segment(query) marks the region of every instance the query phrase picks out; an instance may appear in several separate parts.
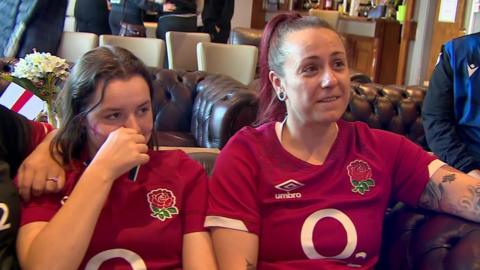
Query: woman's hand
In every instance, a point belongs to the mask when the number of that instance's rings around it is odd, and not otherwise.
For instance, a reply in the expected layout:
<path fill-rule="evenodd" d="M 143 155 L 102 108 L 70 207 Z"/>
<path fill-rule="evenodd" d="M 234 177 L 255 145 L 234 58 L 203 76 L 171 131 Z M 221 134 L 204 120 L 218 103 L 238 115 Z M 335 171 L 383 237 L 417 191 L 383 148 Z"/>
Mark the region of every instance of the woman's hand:
<path fill-rule="evenodd" d="M 56 162 L 50 154 L 49 146 L 55 133 L 55 130 L 46 136 L 46 137 L 22 163 L 18 170 L 17 177 L 17 183 L 21 197 L 26 201 L 30 200 L 31 195 L 38 196 L 44 193 L 55 193 L 60 191 L 64 187 L 65 181 L 65 172 L 61 165 Z"/>
<path fill-rule="evenodd" d="M 172 12 L 176 10 L 176 5 L 172 3 L 166 3 L 164 4 L 163 5 L 163 12 Z"/>
<path fill-rule="evenodd" d="M 145 137 L 137 132 L 136 130 L 122 127 L 110 133 L 107 139 L 97 152 L 89 167 L 95 166 L 99 168 L 106 174 L 108 179 L 114 180 L 134 167 L 138 165 L 144 164 L 149 161 L 149 157 L 147 153 L 148 149 Z"/>

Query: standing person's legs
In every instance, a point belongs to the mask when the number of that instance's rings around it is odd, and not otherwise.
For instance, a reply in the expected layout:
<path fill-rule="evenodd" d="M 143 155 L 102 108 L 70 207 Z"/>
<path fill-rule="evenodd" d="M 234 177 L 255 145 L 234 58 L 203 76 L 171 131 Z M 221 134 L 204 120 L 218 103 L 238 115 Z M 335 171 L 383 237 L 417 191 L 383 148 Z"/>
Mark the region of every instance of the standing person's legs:
<path fill-rule="evenodd" d="M 112 35 L 118 35 L 120 31 L 120 22 L 122 15 L 122 14 L 112 9 L 112 10 L 109 15 L 109 23 Z"/>
<path fill-rule="evenodd" d="M 218 43 L 227 43 L 228 40 L 230 35 L 230 28 L 231 28 L 230 24 L 222 26 L 221 25 L 220 31 L 215 33 L 212 41 Z"/>
<path fill-rule="evenodd" d="M 197 19 L 196 15 L 189 16 L 177 15 L 168 15 L 159 17 L 156 32 L 156 37 L 165 40 L 165 36 L 168 31 L 191 32 L 197 32 Z"/>
<path fill-rule="evenodd" d="M 230 35 L 230 24 L 223 26 L 220 27 L 220 31 L 217 32 L 217 28 L 214 22 L 210 22 L 203 26 L 203 32 L 207 33 L 210 35 L 212 42 L 219 43 L 227 43 L 228 39 Z"/>
<path fill-rule="evenodd" d="M 94 33 L 98 35 L 109 34 L 111 34 L 111 32 L 108 20 L 104 19 L 106 20 L 100 21 L 81 21 L 77 20 L 77 31 L 79 32 L 83 32 Z"/>

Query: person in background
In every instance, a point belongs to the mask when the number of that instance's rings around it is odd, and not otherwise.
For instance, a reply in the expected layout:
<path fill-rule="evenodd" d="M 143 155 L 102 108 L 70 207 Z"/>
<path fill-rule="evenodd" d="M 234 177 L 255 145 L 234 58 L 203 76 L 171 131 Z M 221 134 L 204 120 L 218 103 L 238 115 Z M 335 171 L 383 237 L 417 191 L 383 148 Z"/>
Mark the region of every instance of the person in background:
<path fill-rule="evenodd" d="M 66 86 L 61 93 L 63 118 L 62 125 L 51 142 L 50 152 L 61 156 L 60 162 L 67 170 L 65 187 L 60 192 L 33 198 L 22 206 L 22 215 L 17 244 L 17 252 L 22 268 L 57 269 L 108 269 L 131 268 L 154 269 L 216 269 L 215 262 L 209 236 L 203 226 L 207 201 L 207 177 L 202 167 L 181 151 L 153 151 L 154 137 L 152 133 L 153 119 L 151 100 L 152 88 L 151 76 L 142 62 L 127 50 L 116 47 L 98 47 L 82 56 L 72 70 Z"/>
<path fill-rule="evenodd" d="M 165 36 L 167 31 L 190 32 L 197 32 L 197 17 L 196 13 L 197 9 L 196 0 L 168 0 L 163 3 L 162 8 L 159 12 L 158 23 L 156 31 L 156 37 L 165 40 Z"/>
<path fill-rule="evenodd" d="M 0 10 L 2 14 L 0 17 L 0 57 L 22 58 L 27 54 L 32 53 L 34 48 L 39 52 L 48 52 L 55 55 L 62 36 L 68 0 L 62 0 L 55 1 L 45 0 L 32 0 L 28 1 L 24 0 L 19 1 L 3 0 L 0 3 Z"/>
<path fill-rule="evenodd" d="M 339 34 L 326 22 L 317 17 L 302 17 L 297 14 L 280 14 L 269 21 L 265 28 L 261 44 L 261 83 L 258 127 L 245 127 L 231 138 L 218 156 L 209 186 L 209 204 L 205 226 L 210 228 L 219 269 L 374 269 L 379 257 L 383 219 L 390 200 L 401 201 L 409 205 L 460 216 L 476 222 L 480 221 L 478 202 L 480 195 L 480 182 L 445 164 L 403 136 L 382 130 L 372 129 L 362 122 L 348 122 L 341 119 L 348 104 L 351 92 L 346 50 Z"/>
<path fill-rule="evenodd" d="M 51 131 L 52 127 L 47 124 L 31 121 L 1 105 L 0 106 L 0 269 L 5 270 L 19 269 L 15 249 L 16 237 L 20 221 L 20 198 L 16 189 L 13 183 L 13 179 L 19 170 L 20 164 L 28 155 L 36 145 L 40 143 L 47 133 Z M 44 178 L 43 183 L 47 185 L 51 188 L 52 186 Z M 58 191 L 53 184 L 53 192 Z"/>
<path fill-rule="evenodd" d="M 209 33 L 212 39 L 212 42 L 223 43 L 227 43 L 228 39 L 230 35 L 231 21 L 234 13 L 235 1 L 233 0 L 205 0 L 204 7 L 202 14 L 202 20 L 204 27 L 204 32 Z"/>
<path fill-rule="evenodd" d="M 433 72 L 423 104 L 422 114 L 424 127 L 428 144 L 434 153 L 441 159 L 453 167 L 480 179 L 480 95 L 478 91 L 480 87 L 480 71 L 477 70 L 480 65 L 480 32 L 451 40 L 442 47 L 438 62 Z"/>
<path fill-rule="evenodd" d="M 77 23 L 77 32 L 85 32 L 94 33 L 98 35 L 111 34 L 111 32 L 108 20 L 109 18 L 109 8 L 110 4 L 108 0 L 76 0 L 75 4 L 74 13 L 75 18 Z"/>
<path fill-rule="evenodd" d="M 120 31 L 120 22 L 124 21 L 124 22 L 132 24 L 143 25 L 143 15 L 145 10 L 155 10 L 157 11 L 163 8 L 161 4 L 164 0 L 157 0 L 153 1 L 149 0 L 110 0 L 111 5 L 111 9 L 109 17 L 109 22 L 111 31 L 113 35 L 118 35 Z"/>

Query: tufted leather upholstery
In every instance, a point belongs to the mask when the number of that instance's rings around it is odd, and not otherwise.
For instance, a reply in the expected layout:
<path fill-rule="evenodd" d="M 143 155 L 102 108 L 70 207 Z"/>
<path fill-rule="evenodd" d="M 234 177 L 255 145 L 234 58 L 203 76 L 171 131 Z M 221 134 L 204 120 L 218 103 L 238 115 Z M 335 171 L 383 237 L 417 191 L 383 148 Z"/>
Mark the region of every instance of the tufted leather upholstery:
<path fill-rule="evenodd" d="M 257 103 L 256 93 L 235 80 L 223 75 L 214 75 L 199 71 L 190 72 L 161 69 L 151 69 L 154 81 L 153 108 L 155 112 L 154 121 L 154 128 L 158 131 L 156 144 L 164 146 L 193 146 L 222 148 L 231 136 L 242 127 L 253 122 L 256 116 L 257 108 Z"/>
<path fill-rule="evenodd" d="M 376 269 L 395 270 L 467 270 L 480 269 L 480 225 L 453 216 L 410 208 L 399 203 L 386 217 L 384 224 L 382 255 Z"/>
<path fill-rule="evenodd" d="M 404 135 L 416 143 L 427 149 L 427 145 L 421 120 L 421 109 L 426 90 L 424 86 L 411 86 L 407 87 L 403 86 L 391 85 L 384 86 L 379 84 L 369 83 L 364 84 L 352 82 L 351 100 L 343 118 L 349 121 L 361 121 L 365 122 L 371 127 L 387 130 Z"/>

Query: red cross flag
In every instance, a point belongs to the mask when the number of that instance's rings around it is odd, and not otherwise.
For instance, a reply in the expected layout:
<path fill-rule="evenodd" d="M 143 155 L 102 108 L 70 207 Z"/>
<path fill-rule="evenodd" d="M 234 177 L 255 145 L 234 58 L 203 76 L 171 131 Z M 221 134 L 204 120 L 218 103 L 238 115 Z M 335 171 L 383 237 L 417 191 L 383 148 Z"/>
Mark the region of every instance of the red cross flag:
<path fill-rule="evenodd" d="M 31 120 L 35 119 L 38 115 L 44 108 L 44 102 L 38 97 L 28 90 L 23 88 L 15 83 L 11 82 L 8 86 L 4 92 L 0 97 L 0 103 L 6 107 L 22 115 Z"/>

